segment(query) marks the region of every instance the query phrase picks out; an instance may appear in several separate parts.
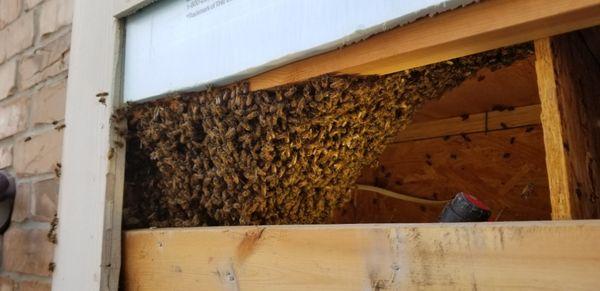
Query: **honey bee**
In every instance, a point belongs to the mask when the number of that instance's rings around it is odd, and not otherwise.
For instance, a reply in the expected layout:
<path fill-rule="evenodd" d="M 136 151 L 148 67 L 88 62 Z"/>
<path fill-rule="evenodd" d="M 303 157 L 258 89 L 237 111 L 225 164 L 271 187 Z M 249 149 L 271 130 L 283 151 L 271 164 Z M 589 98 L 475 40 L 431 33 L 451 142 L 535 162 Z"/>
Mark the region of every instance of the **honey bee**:
<path fill-rule="evenodd" d="M 475 78 L 479 69 L 486 67 L 498 68 L 531 54 L 530 50 L 518 46 L 500 50 L 509 52 L 504 61 L 498 61 L 498 50 L 380 76 L 322 76 L 292 85 L 250 92 L 247 83 L 177 96 L 171 98 L 132 105 L 121 118 L 117 109 L 111 118 L 114 122 L 127 119 L 127 126 L 118 126 L 114 130 L 123 135 L 128 145 L 126 194 L 144 198 L 144 203 L 132 203 L 125 208 L 134 210 L 136 220 L 153 226 L 177 226 L 302 223 L 320 223 L 327 220 L 334 208 L 350 201 L 349 192 L 365 167 L 379 164 L 378 157 L 401 129 L 411 121 L 418 107 L 426 101 L 436 99 L 468 78 Z M 123 142 L 115 142 L 115 147 L 124 146 Z M 434 165 L 430 157 L 425 160 Z"/>
<path fill-rule="evenodd" d="M 52 220 L 51 219 L 50 227 L 49 232 L 48 230 L 47 237 L 48 239 L 51 243 L 56 244 L 57 242 L 57 236 L 56 232 L 58 225 L 58 218 L 56 213 L 55 213 Z"/>
<path fill-rule="evenodd" d="M 108 160 L 111 160 L 114 156 L 115 151 L 113 147 L 110 147 L 107 155 Z"/>
<path fill-rule="evenodd" d="M 52 273 L 53 272 L 55 271 L 56 265 L 54 262 L 50 262 L 48 265 L 48 271 Z"/>
<path fill-rule="evenodd" d="M 61 170 L 62 166 L 61 163 L 56 163 L 55 167 L 54 168 L 54 172 L 56 176 L 57 177 L 61 177 Z"/>

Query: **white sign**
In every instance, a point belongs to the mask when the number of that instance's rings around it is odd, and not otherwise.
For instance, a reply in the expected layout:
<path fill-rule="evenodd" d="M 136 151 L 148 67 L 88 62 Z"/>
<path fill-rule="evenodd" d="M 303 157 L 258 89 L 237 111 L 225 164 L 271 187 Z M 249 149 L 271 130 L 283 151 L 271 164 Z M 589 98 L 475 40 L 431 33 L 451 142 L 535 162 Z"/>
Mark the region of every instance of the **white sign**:
<path fill-rule="evenodd" d="M 425 16 L 452 9 L 475 1 L 473 0 L 172 0 L 162 0 L 127 18 L 126 31 L 124 93 L 127 101 L 137 101 L 163 95 L 170 92 L 201 89 L 208 84 L 218 85 L 240 80 L 290 62 L 334 49 Z"/>

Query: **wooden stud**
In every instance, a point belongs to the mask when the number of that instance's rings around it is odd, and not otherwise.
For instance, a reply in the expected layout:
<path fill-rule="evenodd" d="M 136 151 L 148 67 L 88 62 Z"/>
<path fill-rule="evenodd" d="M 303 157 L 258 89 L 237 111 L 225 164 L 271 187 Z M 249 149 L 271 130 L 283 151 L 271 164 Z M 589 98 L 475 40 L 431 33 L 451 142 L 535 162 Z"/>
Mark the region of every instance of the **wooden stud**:
<path fill-rule="evenodd" d="M 462 117 L 458 117 L 415 123 L 410 125 L 404 130 L 399 133 L 394 142 L 402 142 L 462 134 L 485 132 L 487 122 L 487 130 L 491 131 L 511 128 L 539 124 L 540 122 L 540 105 L 531 105 L 529 106 L 518 107 L 511 111 L 494 111 L 486 113 L 472 114 L 464 121 Z"/>
<path fill-rule="evenodd" d="M 541 119 L 544 131 L 544 137 L 553 219 L 569 219 L 600 218 L 600 129 L 598 125 L 600 114 L 600 64 L 594 54 L 600 47 L 593 47 L 592 41 L 587 41 L 585 35 L 580 31 L 535 41 L 536 57 L 536 65 L 542 112 Z M 597 27 L 589 30 L 599 31 Z"/>
<path fill-rule="evenodd" d="M 600 284 L 600 253 L 596 250 L 600 241 L 600 221 L 565 221 L 561 222 L 532 222 L 452 224 L 340 225 L 277 226 L 255 227 L 225 227 L 142 230 L 126 232 L 124 238 L 124 290 L 398 290 L 503 290 L 510 289 L 595 290 Z"/>
<path fill-rule="evenodd" d="M 257 90 L 302 81 L 309 78 L 329 73 L 364 74 L 385 74 L 480 52 L 600 24 L 600 0 L 580 0 L 576 1 L 560 0 L 489 0 L 451 11 L 376 35 L 366 40 L 344 48 L 292 63 L 258 75 L 249 79 L 251 90 Z"/>

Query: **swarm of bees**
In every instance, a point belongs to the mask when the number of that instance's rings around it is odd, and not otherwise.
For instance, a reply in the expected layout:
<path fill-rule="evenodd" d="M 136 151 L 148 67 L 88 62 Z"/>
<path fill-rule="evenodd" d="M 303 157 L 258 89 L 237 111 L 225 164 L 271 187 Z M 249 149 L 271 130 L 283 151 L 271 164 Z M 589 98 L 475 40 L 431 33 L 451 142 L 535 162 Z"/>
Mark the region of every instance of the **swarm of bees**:
<path fill-rule="evenodd" d="M 244 84 L 175 96 L 157 101 L 129 106 L 125 114 L 128 122 L 125 207 L 124 214 L 126 228 L 219 225 L 286 224 L 311 224 L 325 222 L 334 210 L 350 200 L 349 194 L 363 168 L 374 164 L 388 142 L 410 122 L 416 109 L 425 101 L 439 98 L 443 93 L 455 87 L 484 67 L 496 70 L 532 54 L 531 43 L 491 51 L 382 76 L 321 76 L 302 83 L 253 92 Z"/>

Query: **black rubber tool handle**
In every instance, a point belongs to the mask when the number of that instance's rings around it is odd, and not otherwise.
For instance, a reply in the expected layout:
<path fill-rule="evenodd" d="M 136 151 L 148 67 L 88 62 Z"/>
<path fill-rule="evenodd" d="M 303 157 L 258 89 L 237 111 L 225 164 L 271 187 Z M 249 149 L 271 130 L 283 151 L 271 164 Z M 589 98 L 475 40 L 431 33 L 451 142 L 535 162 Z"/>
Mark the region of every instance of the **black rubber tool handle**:
<path fill-rule="evenodd" d="M 446 205 L 439 219 L 440 222 L 478 222 L 487 221 L 491 214 L 490 210 L 482 201 L 471 195 L 460 192 Z"/>
<path fill-rule="evenodd" d="M 0 172 L 0 201 L 2 201 L 8 198 L 13 198 L 15 195 L 15 185 L 14 178 L 13 178 L 8 174 L 4 172 Z"/>

